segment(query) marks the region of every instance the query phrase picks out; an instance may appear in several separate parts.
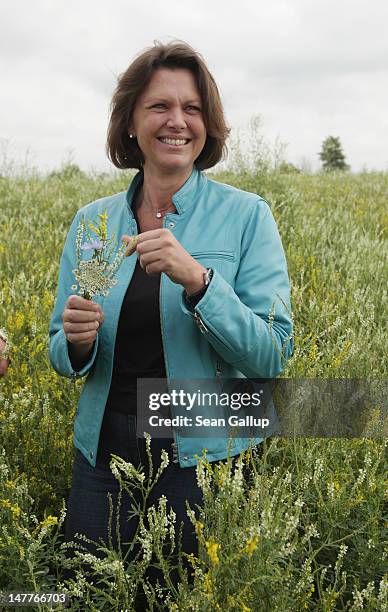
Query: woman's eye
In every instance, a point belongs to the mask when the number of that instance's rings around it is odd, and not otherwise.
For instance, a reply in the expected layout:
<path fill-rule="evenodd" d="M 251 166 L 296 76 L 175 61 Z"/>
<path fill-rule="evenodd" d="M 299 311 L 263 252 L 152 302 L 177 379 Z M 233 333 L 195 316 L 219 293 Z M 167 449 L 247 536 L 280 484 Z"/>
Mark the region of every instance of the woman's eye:
<path fill-rule="evenodd" d="M 153 105 L 152 108 L 165 108 L 165 104 L 163 103 L 157 103 Z"/>
<path fill-rule="evenodd" d="M 187 110 L 188 110 L 192 112 L 194 111 L 195 112 L 201 112 L 201 109 L 199 107 L 191 105 L 190 104 L 187 108 L 186 106 Z"/>

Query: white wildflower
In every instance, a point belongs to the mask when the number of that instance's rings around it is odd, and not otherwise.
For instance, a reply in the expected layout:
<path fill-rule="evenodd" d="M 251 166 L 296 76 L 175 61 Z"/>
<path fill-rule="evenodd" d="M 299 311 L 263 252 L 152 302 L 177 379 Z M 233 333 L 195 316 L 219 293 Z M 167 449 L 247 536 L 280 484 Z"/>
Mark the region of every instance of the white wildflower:
<path fill-rule="evenodd" d="M 386 577 L 383 577 L 380 582 L 379 586 L 379 590 L 377 599 L 379 604 L 379 608 L 382 612 L 386 612 L 388 609 L 387 601 L 388 599 L 388 581 Z"/>
<path fill-rule="evenodd" d="M 323 459 L 319 457 L 318 457 L 315 462 L 315 466 L 313 478 L 314 482 L 317 483 L 320 481 L 321 476 L 323 472 L 324 466 Z"/>
<path fill-rule="evenodd" d="M 335 573 L 338 574 L 340 569 L 341 568 L 343 563 L 343 559 L 349 547 L 344 544 L 341 544 L 337 558 L 335 565 Z"/>
<path fill-rule="evenodd" d="M 290 472 L 288 471 L 286 471 L 284 475 L 284 483 L 287 484 L 291 484 L 292 478 L 292 476 Z"/>
<path fill-rule="evenodd" d="M 357 471 L 359 471 L 359 475 L 355 484 L 356 487 L 361 485 L 365 479 L 367 474 L 366 470 L 363 468 L 361 468 Z"/>

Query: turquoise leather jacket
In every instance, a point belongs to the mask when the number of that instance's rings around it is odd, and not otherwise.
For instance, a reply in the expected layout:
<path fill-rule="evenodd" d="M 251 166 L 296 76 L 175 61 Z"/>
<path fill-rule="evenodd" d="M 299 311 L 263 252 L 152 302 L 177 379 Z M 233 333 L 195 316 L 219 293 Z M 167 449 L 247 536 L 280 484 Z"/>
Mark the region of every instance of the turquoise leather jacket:
<path fill-rule="evenodd" d="M 183 295 L 183 288 L 162 272 L 160 287 L 160 316 L 167 379 L 213 379 L 219 383 L 228 378 L 275 378 L 282 370 L 293 348 L 289 282 L 285 257 L 276 224 L 268 205 L 261 197 L 212 180 L 195 168 L 188 180 L 173 197 L 176 213 L 166 215 L 163 222 L 188 252 L 204 266 L 213 268 L 213 276 L 206 292 L 193 311 L 187 308 Z M 61 318 L 66 300 L 73 292 L 71 288 L 75 281 L 72 271 L 76 266 L 75 236 L 80 216 L 93 220 L 106 209 L 108 216 L 108 235 L 137 234 L 137 225 L 131 209 L 133 195 L 142 175 L 140 171 L 132 181 L 128 190 L 90 203 L 77 212 L 67 237 L 60 263 L 57 298 L 50 324 L 50 360 L 58 374 L 72 378 L 87 376 L 78 404 L 74 427 L 74 444 L 95 467 L 100 431 L 112 375 L 115 339 L 122 302 L 136 264 L 136 253 L 124 259 L 116 277 L 118 281 L 107 297 L 95 297 L 105 313 L 105 321 L 99 331 L 91 358 L 82 370 L 74 372 L 71 364 Z M 201 456 L 205 447 L 210 462 L 238 454 L 252 444 L 252 440 L 231 436 L 227 430 L 224 437 L 184 438 L 177 429 L 174 433 L 181 468 L 196 465 L 196 455 Z M 260 443 L 263 438 L 254 438 L 253 443 Z"/>

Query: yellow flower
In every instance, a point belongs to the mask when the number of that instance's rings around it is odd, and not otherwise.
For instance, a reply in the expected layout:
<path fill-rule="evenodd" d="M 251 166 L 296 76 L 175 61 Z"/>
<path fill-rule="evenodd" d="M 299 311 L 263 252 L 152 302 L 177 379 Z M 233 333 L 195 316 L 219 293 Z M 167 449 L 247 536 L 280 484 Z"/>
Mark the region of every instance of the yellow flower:
<path fill-rule="evenodd" d="M 19 506 L 17 505 L 12 505 L 10 509 L 14 517 L 15 518 L 19 518 L 21 513 L 21 510 Z"/>
<path fill-rule="evenodd" d="M 211 541 L 207 541 L 206 544 L 207 552 L 211 561 L 214 565 L 218 565 L 219 563 L 218 551 L 220 547 L 220 544 Z"/>
<path fill-rule="evenodd" d="M 317 356 L 318 350 L 318 348 L 316 343 L 314 340 L 314 342 L 311 346 L 308 355 L 308 357 L 310 361 L 315 362 Z"/>
<path fill-rule="evenodd" d="M 99 214 L 100 220 L 100 236 L 102 240 L 106 240 L 107 230 L 107 222 L 108 216 L 105 209 L 104 214 Z"/>
<path fill-rule="evenodd" d="M 47 309 L 52 308 L 53 304 L 53 297 L 49 291 L 47 290 L 45 290 L 43 296 L 42 302 L 44 307 Z"/>
<path fill-rule="evenodd" d="M 21 329 L 24 323 L 24 314 L 21 312 L 17 312 L 15 316 L 14 317 L 13 326 L 16 331 Z"/>
<path fill-rule="evenodd" d="M 47 527 L 51 526 L 59 524 L 58 523 L 58 519 L 56 516 L 52 516 L 50 515 L 47 517 L 40 523 L 41 527 Z"/>
<path fill-rule="evenodd" d="M 242 612 L 251 612 L 251 608 L 246 606 L 242 601 L 241 604 L 241 608 Z"/>
<path fill-rule="evenodd" d="M 242 553 L 245 553 L 251 556 L 256 548 L 257 548 L 258 536 L 256 535 L 254 536 L 248 540 L 246 544 L 242 550 Z"/>
<path fill-rule="evenodd" d="M 212 591 L 213 584 L 209 572 L 205 574 L 204 579 L 204 589 L 205 593 L 209 595 Z"/>
<path fill-rule="evenodd" d="M 92 221 L 89 221 L 88 224 L 89 228 L 98 235 L 99 235 L 99 229 L 94 225 Z"/>
<path fill-rule="evenodd" d="M 19 518 L 20 517 L 21 511 L 20 507 L 17 504 L 13 506 L 9 499 L 2 499 L 0 502 L 3 507 L 10 510 L 12 514 L 15 518 Z"/>
<path fill-rule="evenodd" d="M 352 341 L 346 340 L 341 351 L 334 359 L 332 363 L 332 367 L 339 367 L 346 358 L 352 345 Z"/>
<path fill-rule="evenodd" d="M 198 563 L 198 558 L 192 553 L 188 554 L 187 555 L 187 560 L 194 568 Z"/>
<path fill-rule="evenodd" d="M 204 524 L 202 522 L 198 521 L 197 521 L 195 525 L 195 529 L 197 537 L 199 537 L 202 533 L 204 528 Z"/>

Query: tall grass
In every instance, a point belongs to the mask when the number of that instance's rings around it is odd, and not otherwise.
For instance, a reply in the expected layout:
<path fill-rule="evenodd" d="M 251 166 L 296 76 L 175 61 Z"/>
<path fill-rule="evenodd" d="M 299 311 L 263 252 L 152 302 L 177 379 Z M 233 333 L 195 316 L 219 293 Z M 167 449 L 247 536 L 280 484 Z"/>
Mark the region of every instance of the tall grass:
<path fill-rule="evenodd" d="M 383 509 L 386 486 L 386 448 L 384 440 L 306 439 L 268 441 L 232 469 L 230 462 L 217 467 L 204 463 L 197 472 L 205 497 L 204 509 L 191 515 L 199 544 L 199 556 L 190 558 L 194 583 L 191 587 L 182 569 L 180 586 L 170 585 L 166 591 L 145 585 L 150 609 L 215 610 L 387 610 L 386 531 Z M 81 205 L 102 196 L 126 189 L 131 175 L 86 175 L 71 165 L 45 178 L 33 173 L 0 177 L 0 324 L 9 330 L 14 345 L 13 360 L 8 376 L 0 382 L 0 549 L 0 588 L 4 590 L 68 590 L 73 599 L 73 609 L 110 610 L 134 607 L 133 567 L 127 568 L 114 551 L 106 551 L 105 562 L 94 560 L 95 582 L 90 584 L 80 569 L 75 580 L 64 580 L 65 553 L 62 546 L 64 513 L 63 502 L 69 492 L 72 457 L 72 422 L 81 385 L 58 377 L 50 367 L 47 356 L 48 322 L 53 306 L 60 252 L 72 217 Z M 387 329 L 386 256 L 388 175 L 380 173 L 314 175 L 274 172 L 262 167 L 255 173 L 243 168 L 239 172 L 225 171 L 215 178 L 261 195 L 269 200 L 281 234 L 289 266 L 295 327 L 295 352 L 284 373 L 284 377 L 353 378 L 385 379 L 387 375 Z M 163 568 L 168 536 L 162 529 L 166 511 L 161 504 L 145 524 L 140 540 L 145 559 L 150 546 L 156 562 Z"/>

